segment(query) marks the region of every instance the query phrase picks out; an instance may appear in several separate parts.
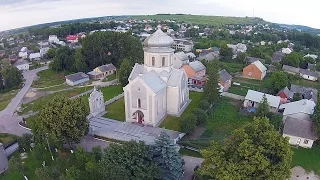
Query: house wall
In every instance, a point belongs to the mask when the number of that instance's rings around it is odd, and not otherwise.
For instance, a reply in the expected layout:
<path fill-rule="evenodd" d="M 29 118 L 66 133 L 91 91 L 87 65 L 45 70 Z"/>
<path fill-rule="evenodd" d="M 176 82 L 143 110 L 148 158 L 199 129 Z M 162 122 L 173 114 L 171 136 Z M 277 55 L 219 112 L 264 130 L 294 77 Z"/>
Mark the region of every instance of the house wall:
<path fill-rule="evenodd" d="M 219 81 L 219 85 L 223 86 L 222 87 L 222 89 L 221 89 L 223 92 L 228 91 L 231 86 L 231 80 L 229 80 L 225 82 Z"/>
<path fill-rule="evenodd" d="M 317 77 L 316 77 L 305 75 L 300 74 L 301 77 L 307 80 L 313 81 L 317 81 Z"/>
<path fill-rule="evenodd" d="M 16 66 L 19 70 L 24 71 L 25 70 L 29 70 L 29 64 L 24 64 Z"/>
<path fill-rule="evenodd" d="M 261 72 L 255 65 L 251 64 L 249 65 L 244 68 L 243 67 L 243 72 L 242 74 L 243 76 L 259 80 L 262 80 L 262 76 L 263 76 Z"/>
<path fill-rule="evenodd" d="M 191 78 L 196 77 L 196 73 L 190 65 L 184 65 L 180 68 L 183 69 L 184 69 L 186 73 L 188 78 Z"/>
<path fill-rule="evenodd" d="M 89 77 L 87 78 L 85 78 L 74 82 L 69 80 L 70 79 L 66 79 L 66 83 L 71 86 L 73 86 L 84 83 L 88 81 L 89 81 Z"/>
<path fill-rule="evenodd" d="M 152 126 L 156 126 L 161 120 L 163 120 L 166 115 L 167 111 L 167 91 L 168 90 L 164 89 L 156 95 L 153 102 L 153 111 Z"/>
<path fill-rule="evenodd" d="M 305 120 L 310 120 L 310 116 L 311 115 L 307 114 L 301 112 L 299 113 L 291 114 L 287 115 L 286 114 L 283 118 L 284 121 L 287 117 L 291 117 L 296 119 Z"/>
<path fill-rule="evenodd" d="M 206 69 L 203 70 L 195 73 L 196 75 L 196 77 L 204 77 L 206 73 Z"/>
<path fill-rule="evenodd" d="M 243 106 L 246 107 L 251 107 L 252 105 L 252 101 L 245 99 Z M 278 108 L 272 107 L 268 107 L 270 108 L 270 112 L 276 113 L 277 111 L 278 113 Z M 257 108 L 259 107 L 259 102 L 254 102 L 254 106 L 252 107 Z"/>
<path fill-rule="evenodd" d="M 174 67 L 178 69 L 182 67 L 183 64 L 180 58 L 179 58 L 174 55 L 173 59 L 173 63 Z"/>
<path fill-rule="evenodd" d="M 299 145 L 301 147 L 308 148 L 312 148 L 313 142 L 315 141 L 308 139 L 299 137 L 293 136 L 287 134 L 283 134 L 283 137 L 288 137 L 289 139 L 289 144 L 294 145 Z"/>
<path fill-rule="evenodd" d="M 167 90 L 167 113 L 170 114 L 177 114 L 179 111 L 179 104 L 180 100 L 179 93 L 179 88 L 175 87 L 168 87 Z"/>

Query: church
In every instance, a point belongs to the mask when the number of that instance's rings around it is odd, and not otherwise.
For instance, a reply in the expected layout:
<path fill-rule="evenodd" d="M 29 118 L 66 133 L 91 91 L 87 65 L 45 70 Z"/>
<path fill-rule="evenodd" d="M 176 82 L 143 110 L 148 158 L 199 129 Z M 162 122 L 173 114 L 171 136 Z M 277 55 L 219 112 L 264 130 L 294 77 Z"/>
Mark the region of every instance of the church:
<path fill-rule="evenodd" d="M 174 55 L 174 49 L 171 48 L 174 42 L 172 38 L 166 34 L 159 28 L 156 32 L 148 37 L 144 42 L 144 64 L 135 64 L 131 73 L 128 79 L 129 84 L 124 87 L 125 112 L 126 122 L 135 122 L 150 126 L 156 127 L 169 115 L 179 117 L 186 108 L 190 102 L 188 86 L 188 78 L 184 70 L 178 69 L 174 67 L 175 56 Z"/>

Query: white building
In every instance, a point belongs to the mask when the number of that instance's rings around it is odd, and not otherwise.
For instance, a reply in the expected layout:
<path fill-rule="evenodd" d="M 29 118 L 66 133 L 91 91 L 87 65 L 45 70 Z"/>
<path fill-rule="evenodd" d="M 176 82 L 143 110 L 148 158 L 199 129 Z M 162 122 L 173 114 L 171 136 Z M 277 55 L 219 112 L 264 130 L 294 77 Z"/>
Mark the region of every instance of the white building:
<path fill-rule="evenodd" d="M 246 97 L 245 95 L 244 107 L 249 108 L 258 108 L 260 103 L 262 102 L 264 94 L 266 95 L 267 100 L 269 104 L 270 110 L 272 112 L 277 112 L 279 107 L 280 101 L 280 97 L 271 95 L 256 91 L 252 90 L 248 90 Z"/>
<path fill-rule="evenodd" d="M 65 76 L 66 82 L 68 85 L 73 86 L 84 83 L 88 81 L 89 81 L 89 76 L 86 74 L 82 72 L 77 72 L 79 73 L 76 73 Z"/>
<path fill-rule="evenodd" d="M 94 89 L 93 91 L 90 95 L 89 100 L 90 115 L 88 116 L 95 117 L 105 111 L 105 105 L 103 93 L 99 90 L 98 91 L 94 85 Z"/>
<path fill-rule="evenodd" d="M 29 59 L 32 60 L 40 60 L 41 56 L 41 53 L 39 52 L 37 53 L 32 53 L 29 55 Z"/>
<path fill-rule="evenodd" d="M 28 53 L 26 52 L 19 52 L 18 56 L 20 57 L 18 58 L 23 58 L 24 59 L 28 58 Z"/>
<path fill-rule="evenodd" d="M 310 116 L 314 113 L 314 107 L 316 106 L 314 102 L 310 100 L 306 99 L 302 99 L 302 100 L 297 101 L 280 105 L 279 109 L 284 109 L 283 115 L 285 120 L 287 117 L 291 117 L 296 119 L 305 120 L 310 120 Z"/>
<path fill-rule="evenodd" d="M 17 61 L 14 63 L 15 68 L 16 67 L 21 71 L 25 71 L 29 70 L 29 63 L 25 60 L 21 59 Z"/>
<path fill-rule="evenodd" d="M 183 52 L 178 52 L 174 54 L 173 57 L 173 62 L 174 68 L 178 68 L 177 69 L 181 68 L 184 64 L 188 64 L 189 62 L 189 57 Z"/>
<path fill-rule="evenodd" d="M 46 48 L 41 48 L 40 51 L 41 58 L 42 57 L 46 54 L 47 54 L 47 53 L 50 48 L 48 47 L 44 47 Z"/>
<path fill-rule="evenodd" d="M 281 51 L 282 53 L 287 54 L 291 54 L 292 52 L 293 51 L 289 48 L 282 48 Z"/>
<path fill-rule="evenodd" d="M 50 43 L 54 43 L 58 44 L 59 42 L 59 40 L 57 36 L 55 35 L 50 35 L 48 39 L 49 44 Z"/>
<path fill-rule="evenodd" d="M 173 49 L 186 52 L 190 52 L 193 51 L 193 46 L 194 46 L 193 42 L 188 40 L 182 39 L 174 39 L 174 42 L 172 46 Z"/>
<path fill-rule="evenodd" d="M 288 137 L 289 139 L 289 144 L 298 146 L 306 148 L 311 148 L 313 144 L 314 141 L 318 139 L 316 134 L 313 130 L 313 122 L 308 120 L 302 120 L 289 117 L 285 118 L 285 123 L 283 131 L 283 137 Z"/>
<path fill-rule="evenodd" d="M 174 68 L 173 63 L 174 51 L 171 47 L 174 43 L 173 39 L 159 29 L 145 40 L 144 57 L 144 65 L 137 64 L 136 63 L 129 77 L 129 84 L 123 88 L 124 92 L 126 122 L 135 122 L 156 127 L 164 120 L 167 115 L 180 116 L 190 102 L 189 97 L 189 91 L 187 86 L 188 80 L 186 73 L 182 70 Z"/>
<path fill-rule="evenodd" d="M 313 58 L 315 61 L 318 57 L 318 56 L 314 54 L 308 54 L 304 56 L 304 58 L 309 57 Z"/>

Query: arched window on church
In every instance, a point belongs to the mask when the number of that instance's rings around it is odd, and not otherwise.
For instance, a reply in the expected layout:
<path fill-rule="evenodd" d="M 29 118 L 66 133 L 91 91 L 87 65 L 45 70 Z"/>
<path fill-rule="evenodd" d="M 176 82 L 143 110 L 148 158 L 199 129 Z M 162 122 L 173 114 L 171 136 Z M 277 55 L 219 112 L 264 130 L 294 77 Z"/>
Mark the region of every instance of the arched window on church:
<path fill-rule="evenodd" d="M 138 99 L 138 108 L 141 108 L 141 101 L 142 100 Z"/>
<path fill-rule="evenodd" d="M 152 57 L 152 66 L 155 66 L 155 57 Z"/>
<path fill-rule="evenodd" d="M 162 57 L 162 66 L 165 66 L 165 57 Z"/>

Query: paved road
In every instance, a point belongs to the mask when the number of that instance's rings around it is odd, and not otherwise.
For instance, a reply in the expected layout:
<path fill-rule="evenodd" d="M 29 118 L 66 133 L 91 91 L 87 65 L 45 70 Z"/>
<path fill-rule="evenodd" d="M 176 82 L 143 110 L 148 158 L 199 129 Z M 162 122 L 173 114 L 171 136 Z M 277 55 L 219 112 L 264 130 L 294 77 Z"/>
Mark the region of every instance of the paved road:
<path fill-rule="evenodd" d="M 185 172 L 182 180 L 192 180 L 193 178 L 194 173 L 194 169 L 198 164 L 200 167 L 201 163 L 205 160 L 201 158 L 199 158 L 188 156 L 183 156 L 184 162 L 185 160 L 185 164 L 184 168 Z"/>
<path fill-rule="evenodd" d="M 14 134 L 20 136 L 25 133 L 29 133 L 31 132 L 27 130 L 22 128 L 17 124 L 21 121 L 22 117 L 19 116 L 14 113 L 17 108 L 19 105 L 22 99 L 25 95 L 29 89 L 32 84 L 33 81 L 36 76 L 37 72 L 48 69 L 48 65 L 40 68 L 25 72 L 23 74 L 25 80 L 25 84 L 24 86 L 19 92 L 11 101 L 7 107 L 2 111 L 0 111 L 0 133 L 7 133 Z"/>

